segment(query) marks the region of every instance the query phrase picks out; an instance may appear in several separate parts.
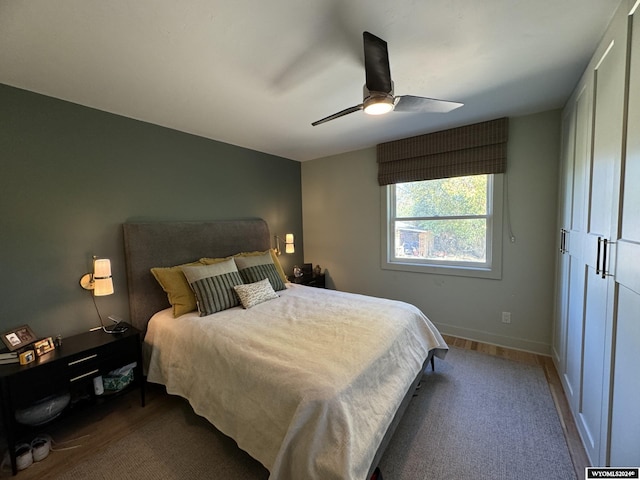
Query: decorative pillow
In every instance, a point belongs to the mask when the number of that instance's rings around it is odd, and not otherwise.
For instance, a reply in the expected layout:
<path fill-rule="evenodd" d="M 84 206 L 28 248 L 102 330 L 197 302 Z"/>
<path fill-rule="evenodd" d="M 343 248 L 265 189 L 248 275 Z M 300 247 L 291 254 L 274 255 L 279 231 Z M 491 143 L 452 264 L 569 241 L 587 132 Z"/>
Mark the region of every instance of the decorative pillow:
<path fill-rule="evenodd" d="M 275 291 L 274 291 L 268 278 L 263 280 L 249 284 L 238 285 L 233 287 L 242 305 L 246 310 L 256 305 L 278 297 Z"/>
<path fill-rule="evenodd" d="M 199 262 L 204 265 L 210 265 L 220 263 L 226 261 L 233 258 L 234 257 L 230 256 L 228 257 L 220 258 L 216 258 L 204 257 L 199 259 Z"/>
<path fill-rule="evenodd" d="M 170 267 L 159 267 L 151 268 L 151 272 L 167 295 L 169 303 L 172 305 L 174 318 L 197 309 L 196 298 L 183 273 L 182 267 L 189 266 L 202 266 L 201 262 L 192 262 L 186 264 Z"/>
<path fill-rule="evenodd" d="M 270 251 L 273 262 L 278 273 L 280 277 L 284 283 L 287 283 L 288 281 L 287 277 L 276 253 L 274 249 L 271 249 Z"/>
<path fill-rule="evenodd" d="M 284 283 L 278 273 L 271 256 L 271 252 L 267 251 L 260 255 L 240 256 L 235 256 L 234 259 L 244 283 L 253 283 L 268 278 L 271 284 L 272 288 L 276 291 L 282 290 L 286 288 Z"/>
<path fill-rule="evenodd" d="M 186 266 L 182 268 L 185 276 L 191 287 L 194 291 L 200 316 L 204 316 L 239 305 L 239 301 L 233 289 L 234 286 L 242 284 L 242 279 L 232 258 L 212 265 L 190 266 Z"/>
<path fill-rule="evenodd" d="M 274 249 L 270 249 L 269 251 L 277 272 L 284 283 L 287 283 L 288 281 L 287 277 L 281 265 L 278 257 Z M 236 254 L 232 257 L 236 257 L 255 256 L 264 255 L 267 251 L 256 251 L 252 252 L 244 252 Z M 217 258 L 201 258 L 200 262 L 206 265 L 207 264 L 217 263 L 218 262 L 227 259 Z"/>

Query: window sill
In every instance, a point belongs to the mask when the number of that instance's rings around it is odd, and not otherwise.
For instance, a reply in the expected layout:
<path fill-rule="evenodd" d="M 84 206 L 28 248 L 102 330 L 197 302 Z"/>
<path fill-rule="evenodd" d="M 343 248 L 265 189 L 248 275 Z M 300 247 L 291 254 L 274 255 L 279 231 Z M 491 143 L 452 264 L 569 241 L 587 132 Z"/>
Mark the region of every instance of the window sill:
<path fill-rule="evenodd" d="M 417 273 L 468 277 L 477 278 L 492 279 L 501 280 L 501 268 L 468 267 L 449 265 L 433 265 L 415 264 L 400 262 L 383 261 L 381 267 L 384 270 L 404 271 L 408 272 Z"/>

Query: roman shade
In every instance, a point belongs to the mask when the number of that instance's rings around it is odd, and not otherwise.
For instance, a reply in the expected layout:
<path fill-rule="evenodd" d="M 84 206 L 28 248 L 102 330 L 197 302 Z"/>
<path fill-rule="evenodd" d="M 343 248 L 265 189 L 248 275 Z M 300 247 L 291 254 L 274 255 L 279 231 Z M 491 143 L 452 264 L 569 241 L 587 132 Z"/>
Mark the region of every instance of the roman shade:
<path fill-rule="evenodd" d="M 378 179 L 380 185 L 471 175 L 504 173 L 506 169 L 508 130 L 508 117 L 498 119 L 384 143 L 377 145 Z"/>

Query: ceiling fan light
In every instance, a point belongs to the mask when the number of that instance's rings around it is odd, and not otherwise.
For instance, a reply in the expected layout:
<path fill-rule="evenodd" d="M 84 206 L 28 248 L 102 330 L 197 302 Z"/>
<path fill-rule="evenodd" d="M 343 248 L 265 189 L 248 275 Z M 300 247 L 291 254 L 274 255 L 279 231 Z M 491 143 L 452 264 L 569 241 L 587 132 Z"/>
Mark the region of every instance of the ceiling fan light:
<path fill-rule="evenodd" d="M 394 101 L 392 95 L 386 95 L 382 96 L 371 96 L 364 101 L 364 110 L 366 114 L 373 115 L 380 115 L 385 114 L 393 110 L 394 106 Z"/>
<path fill-rule="evenodd" d="M 393 109 L 393 106 L 394 105 L 382 102 L 377 103 L 373 103 L 365 107 L 365 113 L 372 115 L 380 115 L 385 114 L 389 112 Z"/>

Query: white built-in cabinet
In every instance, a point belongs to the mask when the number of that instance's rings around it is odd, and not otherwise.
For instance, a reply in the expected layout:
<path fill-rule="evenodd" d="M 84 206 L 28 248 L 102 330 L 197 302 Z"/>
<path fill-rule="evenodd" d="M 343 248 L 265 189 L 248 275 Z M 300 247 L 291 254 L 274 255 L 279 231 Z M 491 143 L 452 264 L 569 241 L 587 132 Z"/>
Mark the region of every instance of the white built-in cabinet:
<path fill-rule="evenodd" d="M 600 466 L 640 466 L 640 287 L 640 0 L 623 0 L 605 35 L 563 112 L 559 226 L 559 246 L 555 319 L 552 352 L 569 404 L 591 463 Z"/>

